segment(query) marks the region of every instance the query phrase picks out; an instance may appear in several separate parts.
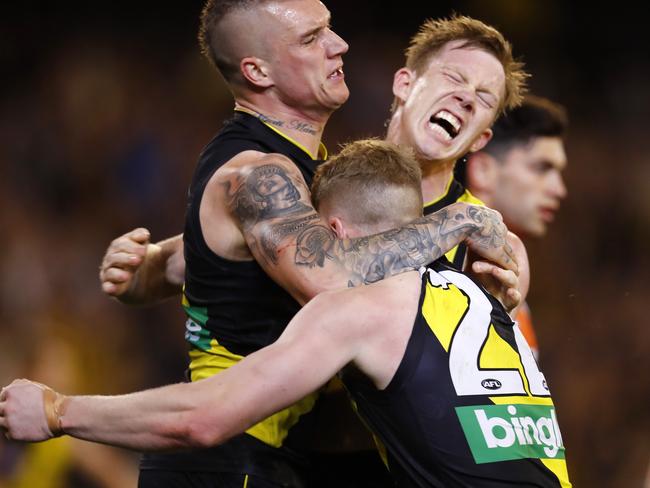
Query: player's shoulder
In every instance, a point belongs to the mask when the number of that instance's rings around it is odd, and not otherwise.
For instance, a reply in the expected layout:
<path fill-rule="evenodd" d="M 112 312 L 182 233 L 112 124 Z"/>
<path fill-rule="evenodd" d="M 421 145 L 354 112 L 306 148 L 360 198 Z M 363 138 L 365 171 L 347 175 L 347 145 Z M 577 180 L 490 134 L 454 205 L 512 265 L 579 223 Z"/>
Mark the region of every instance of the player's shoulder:
<path fill-rule="evenodd" d="M 246 150 L 236 155 L 228 161 L 226 162 L 225 166 L 232 168 L 238 168 L 241 170 L 251 170 L 261 166 L 275 165 L 285 167 L 296 168 L 295 164 L 288 156 L 278 153 L 268 153 L 252 150 Z"/>
<path fill-rule="evenodd" d="M 351 288 L 328 291 L 319 294 L 313 300 L 319 300 L 319 306 L 337 314 L 375 323 L 387 320 L 398 310 L 402 308 L 402 306 L 409 297 L 416 299 L 419 295 L 421 284 L 421 279 L 418 271 L 408 271 L 374 283 Z"/>

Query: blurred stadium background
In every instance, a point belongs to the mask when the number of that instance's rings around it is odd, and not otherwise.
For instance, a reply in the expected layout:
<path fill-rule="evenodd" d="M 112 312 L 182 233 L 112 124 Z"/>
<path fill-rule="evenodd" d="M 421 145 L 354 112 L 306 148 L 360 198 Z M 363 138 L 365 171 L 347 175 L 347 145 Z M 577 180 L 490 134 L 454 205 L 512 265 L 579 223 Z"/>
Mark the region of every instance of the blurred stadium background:
<path fill-rule="evenodd" d="M 13 2 L 2 5 L 0 28 L 0 385 L 22 375 L 44 381 L 65 392 L 120 393 L 182 379 L 184 365 L 183 317 L 177 302 L 137 309 L 124 307 L 102 295 L 96 273 L 109 240 L 136 226 L 147 226 L 156 240 L 182 230 L 185 191 L 199 151 L 230 113 L 233 101 L 218 76 L 200 56 L 195 39 L 201 0 L 171 3 L 142 0 L 138 2 Z M 533 279 L 530 299 L 541 345 L 541 362 L 557 402 L 573 482 L 576 487 L 643 487 L 650 459 L 650 322 L 647 317 L 650 298 L 650 151 L 647 146 L 650 111 L 650 59 L 647 52 L 646 21 L 627 1 L 605 6 L 552 0 L 482 0 L 440 1 L 417 7 L 408 2 L 381 3 L 367 0 L 325 2 L 332 12 L 334 29 L 351 44 L 344 67 L 352 95 L 347 105 L 333 116 L 324 139 L 333 153 L 339 143 L 364 136 L 381 135 L 391 101 L 391 74 L 400 66 L 408 38 L 425 18 L 448 15 L 453 11 L 479 18 L 501 29 L 532 73 L 531 90 L 566 105 L 571 119 L 566 177 L 569 195 L 547 238 L 529 244 Z M 121 451 L 93 451 L 88 445 L 59 445 L 56 456 L 0 441 L 0 487 L 81 487 L 124 486 L 133 479 L 137 456 Z M 35 475 L 18 481 L 17 472 Z"/>

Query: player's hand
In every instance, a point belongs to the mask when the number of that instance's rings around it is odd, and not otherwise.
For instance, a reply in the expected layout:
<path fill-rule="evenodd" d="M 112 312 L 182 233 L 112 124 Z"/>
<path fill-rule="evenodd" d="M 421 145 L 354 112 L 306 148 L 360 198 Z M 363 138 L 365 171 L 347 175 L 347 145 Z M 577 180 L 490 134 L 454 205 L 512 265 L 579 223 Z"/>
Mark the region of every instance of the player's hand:
<path fill-rule="evenodd" d="M 57 393 L 47 386 L 23 379 L 13 381 L 0 392 L 0 429 L 7 439 L 23 441 L 43 441 L 62 434 L 60 427 L 60 417 L 65 409 L 66 397 Z"/>
<path fill-rule="evenodd" d="M 507 239 L 508 234 L 508 230 L 503 222 L 501 214 L 497 211 L 486 207 L 474 205 L 470 205 L 467 212 L 476 229 L 465 239 L 469 249 L 485 260 L 495 264 L 503 269 L 512 271 L 518 274 L 518 264 L 516 254 Z"/>
<path fill-rule="evenodd" d="M 468 272 L 480 282 L 485 287 L 487 291 L 502 303 L 506 311 L 510 312 L 520 304 L 522 300 L 522 296 L 519 290 L 519 280 L 517 275 L 511 270 L 507 270 L 499 267 L 492 263 L 485 261 L 478 260 L 472 262 Z"/>
<path fill-rule="evenodd" d="M 132 289 L 137 271 L 144 261 L 150 241 L 150 232 L 144 228 L 137 228 L 111 241 L 109 246 L 101 263 L 99 275 L 102 289 L 106 294 L 118 298 L 126 294 Z"/>
<path fill-rule="evenodd" d="M 494 296 L 500 301 L 511 315 L 515 317 L 517 307 L 523 303 L 529 290 L 530 276 L 529 264 L 526 249 L 521 239 L 511 232 L 506 232 L 506 239 L 512 251 L 514 258 L 518 264 L 518 272 L 516 273 L 510 269 L 505 269 L 491 262 L 484 260 L 470 249 L 467 256 L 467 272 L 472 275 Z"/>

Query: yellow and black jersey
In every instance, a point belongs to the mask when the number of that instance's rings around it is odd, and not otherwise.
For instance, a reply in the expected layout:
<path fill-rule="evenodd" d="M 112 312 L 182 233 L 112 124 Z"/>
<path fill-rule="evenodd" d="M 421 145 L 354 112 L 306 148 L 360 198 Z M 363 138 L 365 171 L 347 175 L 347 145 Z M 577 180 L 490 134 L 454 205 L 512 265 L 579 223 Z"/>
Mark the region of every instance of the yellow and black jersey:
<path fill-rule="evenodd" d="M 309 185 L 319 160 L 312 157 L 305 148 L 250 113 L 238 110 L 202 152 L 189 189 L 184 232 L 184 250 L 186 265 L 185 285 L 182 304 L 187 315 L 185 339 L 190 345 L 189 378 L 194 382 L 219 373 L 249 354 L 274 342 L 300 308 L 299 304 L 267 275 L 256 261 L 231 261 L 216 255 L 206 244 L 200 223 L 199 212 L 202 197 L 209 180 L 219 168 L 239 153 L 249 150 L 283 154 L 293 161 Z M 255 425 L 244 434 L 214 448 L 173 454 L 145 455 L 141 463 L 141 469 L 243 473 L 259 476 L 283 485 L 299 487 L 304 485 L 301 471 L 309 465 L 302 451 L 301 426 L 296 423 L 313 408 L 317 396 L 313 395 Z M 318 155 L 324 160 L 328 154 L 322 144 Z"/>
<path fill-rule="evenodd" d="M 467 276 L 455 270 L 440 259 L 424 271 L 419 309 L 404 356 L 392 380 L 384 390 L 379 390 L 363 375 L 345 372 L 343 381 L 354 400 L 360 414 L 385 448 L 385 461 L 400 487 L 489 487 L 518 486 L 541 487 L 569 487 L 564 448 L 555 410 L 548 387 L 523 336 L 498 301 Z"/>
<path fill-rule="evenodd" d="M 458 181 L 452 176 L 442 196 L 435 200 L 424 203 L 423 212 L 425 216 L 436 212 L 456 202 L 461 202 L 484 206 L 484 203 L 473 195 Z M 463 242 L 446 253 L 445 256 L 453 265 L 457 270 L 462 270 L 463 265 L 467 251 L 466 245 Z"/>
<path fill-rule="evenodd" d="M 256 261 L 232 261 L 216 255 L 206 244 L 200 224 L 199 211 L 205 186 L 217 170 L 239 153 L 249 150 L 283 154 L 292 160 L 310 186 L 318 162 L 302 147 L 256 117 L 246 112 L 236 111 L 232 118 L 202 152 L 189 189 L 184 235 L 184 246 L 186 269 L 183 306 L 192 322 L 188 324 L 187 340 L 194 346 L 206 352 L 212 348 L 212 338 L 234 355 L 245 356 L 275 341 L 300 308 L 299 304 L 267 275 Z"/>

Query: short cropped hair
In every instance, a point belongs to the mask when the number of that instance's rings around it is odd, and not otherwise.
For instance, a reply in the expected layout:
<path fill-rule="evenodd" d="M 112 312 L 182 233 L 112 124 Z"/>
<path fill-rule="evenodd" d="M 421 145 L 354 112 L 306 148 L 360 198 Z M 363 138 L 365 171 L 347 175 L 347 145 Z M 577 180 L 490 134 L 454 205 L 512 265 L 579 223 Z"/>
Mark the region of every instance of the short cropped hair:
<path fill-rule="evenodd" d="M 489 154 L 500 164 L 505 157 L 514 147 L 528 144 L 535 137 L 557 137 L 565 139 L 569 123 L 567 112 L 563 106 L 548 99 L 532 95 L 526 95 L 521 105 L 501 115 L 492 127 L 493 136 L 487 145 L 479 151 Z M 465 185 L 467 181 L 467 159 L 464 158 L 457 162 L 454 171 L 456 179 Z"/>
<path fill-rule="evenodd" d="M 497 119 L 492 128 L 493 136 L 491 140 L 483 150 L 497 158 L 509 150 L 515 145 L 525 144 L 535 137 L 557 137 L 564 138 L 568 129 L 568 117 L 566 109 L 561 105 L 548 99 L 528 94 L 521 105 L 507 112 Z"/>
<path fill-rule="evenodd" d="M 238 64 L 233 64 L 222 52 L 216 35 L 218 31 L 220 22 L 229 14 L 234 11 L 243 10 L 247 10 L 277 0 L 207 0 L 203 7 L 200 17 L 200 24 L 198 36 L 199 44 L 202 53 L 217 69 L 227 82 L 232 82 L 239 72 L 239 68 Z"/>
<path fill-rule="evenodd" d="M 406 50 L 406 67 L 418 73 L 422 73 L 427 67 L 431 57 L 448 43 L 454 41 L 465 41 L 462 47 L 472 47 L 479 48 L 495 56 L 503 66 L 505 77 L 505 95 L 499 107 L 499 112 L 515 107 L 522 101 L 522 97 L 526 89 L 526 81 L 529 76 L 525 71 L 523 63 L 514 59 L 511 45 L 498 30 L 478 20 L 465 16 L 455 15 L 449 18 L 427 20 L 420 28 L 418 32 L 411 38 L 409 46 Z"/>
<path fill-rule="evenodd" d="M 338 154 L 318 167 L 311 187 L 312 199 L 315 209 L 325 204 L 333 206 L 344 212 L 349 221 L 361 226 L 370 226 L 388 224 L 388 228 L 408 222 L 420 216 L 422 212 L 421 169 L 411 150 L 382 140 L 374 139 L 367 139 L 353 142 L 343 146 Z"/>

